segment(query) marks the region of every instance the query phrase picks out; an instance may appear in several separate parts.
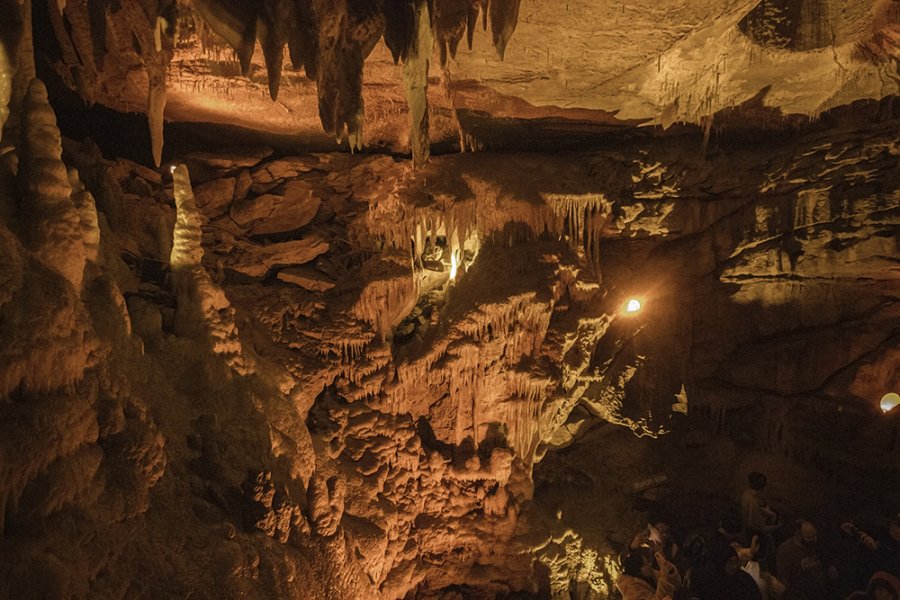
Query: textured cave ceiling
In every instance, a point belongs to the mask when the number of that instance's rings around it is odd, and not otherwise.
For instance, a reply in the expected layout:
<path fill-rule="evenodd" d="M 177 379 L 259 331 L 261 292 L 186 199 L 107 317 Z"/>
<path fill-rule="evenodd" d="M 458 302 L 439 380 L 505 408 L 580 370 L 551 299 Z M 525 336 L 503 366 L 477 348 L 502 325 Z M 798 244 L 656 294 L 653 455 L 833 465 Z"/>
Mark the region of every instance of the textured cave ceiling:
<path fill-rule="evenodd" d="M 151 118 L 151 128 L 161 144 L 163 120 L 226 123 L 255 131 L 283 134 L 320 147 L 330 138 L 349 136 L 353 147 L 383 147 L 424 157 L 429 139 L 465 147 L 509 146 L 519 128 L 531 125 L 548 149 L 574 132 L 601 133 L 626 127 L 705 122 L 728 108 L 745 106 L 740 115 L 753 126 L 797 117 L 813 119 L 828 109 L 862 99 L 878 99 L 897 92 L 897 59 L 900 28 L 897 3 L 891 0 L 767 0 L 763 2 L 657 0 L 629 2 L 575 1 L 561 3 L 510 0 L 487 2 L 473 0 L 300 2 L 270 0 L 248 3 L 207 0 L 200 2 L 85 2 L 37 3 L 45 29 L 37 51 L 84 99 L 125 111 L 145 111 Z"/>
<path fill-rule="evenodd" d="M 827 524 L 856 516 L 873 520 L 900 511 L 900 409 L 882 412 L 878 401 L 900 385 L 900 0 L 0 0 L 0 598 L 288 598 L 324 600 L 614 599 L 620 553 L 651 511 L 665 510 L 681 533 L 729 514 L 750 470 L 768 472 L 772 500 L 785 515 L 810 515 Z"/>

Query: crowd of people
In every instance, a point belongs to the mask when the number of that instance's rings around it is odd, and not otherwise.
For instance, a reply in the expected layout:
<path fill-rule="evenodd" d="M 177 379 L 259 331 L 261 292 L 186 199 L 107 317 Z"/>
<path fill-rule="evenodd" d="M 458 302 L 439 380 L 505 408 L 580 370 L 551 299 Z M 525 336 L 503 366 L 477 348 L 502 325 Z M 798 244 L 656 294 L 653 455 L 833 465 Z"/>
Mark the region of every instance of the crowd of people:
<path fill-rule="evenodd" d="M 740 497 L 740 515 L 723 514 L 717 527 L 696 528 L 678 544 L 667 516 L 650 514 L 647 527 L 635 535 L 621 557 L 622 573 L 615 585 L 624 600 L 900 600 L 900 513 L 893 515 L 884 527 L 862 530 L 852 522 L 844 522 L 832 543 L 820 546 L 818 528 L 809 518 L 799 518 L 788 527 L 770 506 L 765 496 L 766 478 L 764 474 L 755 472 L 748 476 L 748 487 Z"/>

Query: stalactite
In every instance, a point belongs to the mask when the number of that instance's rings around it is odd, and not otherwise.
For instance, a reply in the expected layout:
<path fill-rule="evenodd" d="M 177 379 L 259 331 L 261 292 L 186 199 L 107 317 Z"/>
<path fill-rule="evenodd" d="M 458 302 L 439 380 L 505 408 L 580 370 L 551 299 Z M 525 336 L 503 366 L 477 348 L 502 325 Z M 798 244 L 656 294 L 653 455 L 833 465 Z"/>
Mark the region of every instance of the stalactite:
<path fill-rule="evenodd" d="M 561 221 L 554 228 L 557 233 L 566 235 L 573 246 L 582 249 L 596 273 L 599 273 L 599 243 L 604 229 L 608 222 L 608 216 L 611 212 L 611 202 L 602 195 L 574 196 L 555 195 L 546 195 L 546 200 Z"/>
<path fill-rule="evenodd" d="M 395 64 L 401 62 L 406 62 L 409 49 L 414 46 L 418 24 L 417 17 L 418 12 L 415 5 L 415 0 L 384 0 L 385 29 L 384 36 L 385 43 L 391 52 Z"/>
<path fill-rule="evenodd" d="M 238 0 L 193 0 L 192 6 L 210 27 L 216 33 L 224 39 L 236 52 L 244 76 L 248 75 L 256 37 L 258 3 L 249 3 Z"/>
<path fill-rule="evenodd" d="M 268 76 L 268 87 L 271 99 L 277 100 L 282 74 L 284 55 L 284 47 L 287 40 L 289 28 L 294 18 L 294 3 L 284 0 L 266 0 L 263 4 L 263 9 L 258 17 L 257 34 L 262 48 Z"/>
<path fill-rule="evenodd" d="M 515 30 L 518 19 L 520 0 L 490 0 L 488 10 L 489 12 L 493 43 L 501 60 L 504 58 L 506 47 Z"/>
<path fill-rule="evenodd" d="M 162 153 L 164 142 L 164 114 L 166 102 L 166 94 L 165 68 L 148 64 L 147 68 L 149 72 L 148 105 L 147 113 L 151 139 L 151 147 L 154 164 L 159 167 L 162 161 Z"/>
<path fill-rule="evenodd" d="M 439 0 L 433 3 L 434 12 L 432 20 L 439 51 L 440 66 L 446 67 L 448 56 L 455 58 L 458 46 L 464 34 L 468 34 L 467 41 L 471 50 L 473 29 L 479 12 L 479 0 Z"/>
<path fill-rule="evenodd" d="M 410 42 L 403 67 L 403 79 L 410 115 L 410 143 L 414 166 L 420 167 L 428 160 L 430 152 L 429 135 L 429 122 L 427 94 L 429 64 L 433 49 L 433 42 L 428 5 L 425 0 L 418 0 L 414 10 L 414 34 Z"/>
<path fill-rule="evenodd" d="M 320 120 L 325 132 L 334 135 L 338 141 L 347 135 L 352 149 L 361 149 L 363 140 L 363 114 L 362 80 L 364 61 L 384 32 L 384 17 L 377 7 L 367 3 L 353 2 L 338 4 L 324 0 L 315 0 L 314 4 L 317 21 L 318 39 L 317 84 Z"/>
<path fill-rule="evenodd" d="M 284 43 L 288 43 L 294 68 L 305 67 L 307 76 L 317 79 L 320 118 L 324 130 L 340 141 L 347 136 L 351 150 L 362 149 L 364 116 L 361 89 L 363 62 L 382 33 L 395 61 L 403 61 L 403 77 L 411 119 L 410 147 L 416 167 L 424 164 L 429 156 L 427 90 L 428 69 L 436 32 L 439 38 L 441 65 L 446 64 L 447 56 L 454 56 L 463 33 L 467 33 L 469 47 L 479 11 L 485 14 L 485 27 L 489 11 L 494 43 L 501 58 L 518 20 L 519 0 L 495 0 L 491 3 L 479 0 L 388 0 L 375 6 L 357 2 L 334 3 L 323 0 L 297 4 L 281 0 L 272 0 L 250 5 L 229 0 L 197 0 L 192 6 L 209 26 L 236 50 L 244 76 L 248 75 L 255 39 L 259 38 L 265 57 L 270 95 L 275 100 L 280 86 Z"/>
<path fill-rule="evenodd" d="M 287 35 L 287 41 L 293 70 L 304 69 L 307 78 L 315 80 L 317 76 L 318 60 L 318 48 L 315 18 L 311 2 L 293 3 L 293 13 Z"/>

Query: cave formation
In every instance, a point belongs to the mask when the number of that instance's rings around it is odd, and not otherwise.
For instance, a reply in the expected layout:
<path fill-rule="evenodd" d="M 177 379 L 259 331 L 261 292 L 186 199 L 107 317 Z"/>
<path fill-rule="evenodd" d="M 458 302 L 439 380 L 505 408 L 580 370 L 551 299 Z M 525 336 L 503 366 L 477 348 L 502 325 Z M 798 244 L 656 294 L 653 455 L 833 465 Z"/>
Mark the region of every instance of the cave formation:
<path fill-rule="evenodd" d="M 768 473 L 771 497 L 790 515 L 814 515 L 824 523 L 900 510 L 900 253 L 900 3 L 893 0 L 635 0 L 630 2 L 509 0 L 0 0 L 0 598 L 315 598 L 319 599 L 614 598 L 620 553 L 651 511 L 665 506 L 686 526 L 709 525 L 716 508 L 733 505 L 752 470 Z"/>

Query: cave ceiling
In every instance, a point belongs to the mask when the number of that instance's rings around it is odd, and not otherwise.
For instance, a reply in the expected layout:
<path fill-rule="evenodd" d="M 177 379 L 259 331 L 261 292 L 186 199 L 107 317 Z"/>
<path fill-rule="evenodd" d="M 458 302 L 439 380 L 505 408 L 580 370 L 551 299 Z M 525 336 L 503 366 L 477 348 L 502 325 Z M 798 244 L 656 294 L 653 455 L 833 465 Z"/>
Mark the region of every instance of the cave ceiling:
<path fill-rule="evenodd" d="M 371 147 L 428 156 L 428 140 L 442 148 L 510 147 L 523 127 L 533 127 L 536 140 L 551 149 L 574 134 L 599 134 L 624 128 L 706 123 L 724 110 L 738 107 L 737 116 L 754 125 L 814 119 L 828 109 L 862 99 L 878 99 L 896 92 L 900 18 L 897 3 L 890 0 L 773 0 L 755 1 L 670 0 L 541 2 L 537 0 L 415 0 L 318 2 L 198 0 L 194 2 L 163 0 L 156 2 L 50 2 L 37 5 L 53 28 L 37 49 L 84 99 L 122 110 L 147 112 L 155 139 L 162 137 L 162 122 L 213 122 L 292 139 L 298 144 L 323 149 L 336 148 L 333 139 L 346 139 L 353 148 Z"/>

